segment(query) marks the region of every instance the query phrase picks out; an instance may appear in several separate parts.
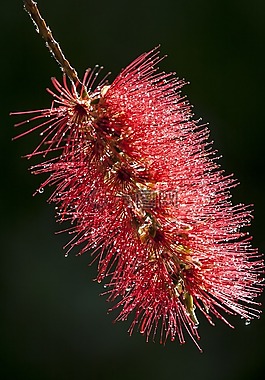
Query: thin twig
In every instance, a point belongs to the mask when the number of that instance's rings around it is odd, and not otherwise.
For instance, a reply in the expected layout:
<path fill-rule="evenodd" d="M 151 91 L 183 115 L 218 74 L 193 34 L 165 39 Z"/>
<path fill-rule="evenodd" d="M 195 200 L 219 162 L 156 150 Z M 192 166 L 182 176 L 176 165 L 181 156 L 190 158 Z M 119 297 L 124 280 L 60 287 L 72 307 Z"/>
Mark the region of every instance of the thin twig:
<path fill-rule="evenodd" d="M 26 11 L 30 16 L 32 20 L 36 27 L 37 32 L 40 34 L 45 41 L 47 46 L 54 57 L 70 80 L 75 84 L 78 82 L 80 83 L 76 70 L 71 66 L 69 62 L 65 57 L 58 43 L 54 38 L 51 31 L 42 17 L 37 7 L 37 3 L 31 0 L 23 0 L 24 4 L 24 7 Z"/>

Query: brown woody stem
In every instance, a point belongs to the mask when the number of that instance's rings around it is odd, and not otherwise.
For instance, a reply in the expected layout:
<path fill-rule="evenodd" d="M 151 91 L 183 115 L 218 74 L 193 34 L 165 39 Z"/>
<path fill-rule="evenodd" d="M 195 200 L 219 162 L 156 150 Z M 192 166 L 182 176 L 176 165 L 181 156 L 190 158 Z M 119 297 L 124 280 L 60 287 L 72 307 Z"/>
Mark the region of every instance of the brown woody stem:
<path fill-rule="evenodd" d="M 45 41 L 47 46 L 54 57 L 70 80 L 75 84 L 80 82 L 76 70 L 71 66 L 69 62 L 65 57 L 58 43 L 54 38 L 51 31 L 42 17 L 37 7 L 37 3 L 31 0 L 23 0 L 25 10 L 30 16 L 34 24 L 36 25 L 37 31 L 42 37 Z"/>

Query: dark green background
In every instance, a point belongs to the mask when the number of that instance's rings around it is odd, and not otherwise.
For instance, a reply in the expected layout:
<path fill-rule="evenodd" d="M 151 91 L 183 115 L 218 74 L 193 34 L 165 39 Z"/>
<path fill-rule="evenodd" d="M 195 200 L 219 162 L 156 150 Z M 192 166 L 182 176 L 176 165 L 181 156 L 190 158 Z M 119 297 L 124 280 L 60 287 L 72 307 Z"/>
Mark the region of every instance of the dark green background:
<path fill-rule="evenodd" d="M 11 143 L 11 139 L 15 134 L 13 124 L 18 118 L 8 116 L 10 111 L 44 108 L 50 106 L 50 98 L 45 89 L 50 83 L 50 76 L 61 76 L 60 69 L 51 57 L 22 7 L 22 1 L 1 1 L 0 23 L 1 31 L 1 150 L 1 234 L 1 371 L 6 379 L 50 380 L 87 379 L 180 379 L 228 380 L 259 379 L 265 369 L 265 316 L 246 327 L 239 317 L 231 320 L 237 328 L 233 331 L 218 320 L 214 328 L 202 321 L 199 331 L 204 352 L 200 354 L 190 340 L 183 346 L 170 342 L 165 346 L 146 342 L 138 332 L 130 338 L 127 333 L 128 323 L 112 324 L 113 315 L 107 315 L 108 304 L 99 295 L 103 287 L 92 281 L 96 273 L 96 266 L 88 267 L 90 256 L 64 258 L 62 247 L 67 241 L 67 235 L 53 235 L 59 226 L 55 225 L 53 207 L 45 203 L 49 191 L 35 197 L 31 196 L 40 181 L 26 170 L 31 163 L 19 157 L 31 151 L 39 139 L 37 133 Z M 255 217 L 251 229 L 255 245 L 265 252 L 264 225 L 264 72 L 265 2 L 240 0 L 171 0 L 99 1 L 39 0 L 39 7 L 67 56 L 81 76 L 86 67 L 101 63 L 115 75 L 142 52 L 149 50 L 160 43 L 162 54 L 168 54 L 168 58 L 159 65 L 166 71 L 174 71 L 192 83 L 184 89 L 194 107 L 196 117 L 202 117 L 204 122 L 209 122 L 215 146 L 223 156 L 221 163 L 228 173 L 233 172 L 242 184 L 233 193 L 235 202 L 255 203 Z"/>

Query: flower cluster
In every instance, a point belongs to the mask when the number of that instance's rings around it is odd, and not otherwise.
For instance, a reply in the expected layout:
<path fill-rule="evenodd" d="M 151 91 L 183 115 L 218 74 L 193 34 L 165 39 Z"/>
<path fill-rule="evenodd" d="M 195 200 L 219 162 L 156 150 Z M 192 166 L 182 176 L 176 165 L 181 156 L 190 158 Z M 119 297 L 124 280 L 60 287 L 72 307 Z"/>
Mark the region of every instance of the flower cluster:
<path fill-rule="evenodd" d="M 171 74 L 158 71 L 159 54 L 156 48 L 135 60 L 109 85 L 105 77 L 99 82 L 100 67 L 87 71 L 82 82 L 69 86 L 64 76 L 62 85 L 53 77 L 54 91 L 48 90 L 54 99 L 51 108 L 34 112 L 29 120 L 37 124 L 19 136 L 38 129 L 42 138 L 41 144 L 27 157 L 38 155 L 48 158 L 31 168 L 34 174 L 48 173 L 48 177 L 39 187 L 53 186 L 54 190 L 48 201 L 55 203 L 59 222 L 70 222 L 69 232 L 73 237 L 67 246 L 67 252 L 79 245 L 79 255 L 90 251 L 98 261 L 98 282 L 107 278 L 107 293 L 110 301 L 116 301 L 114 308 L 119 310 L 118 320 L 126 320 L 132 314 L 131 333 L 136 325 L 147 338 L 160 334 L 160 342 L 177 337 L 182 344 L 185 340 L 185 331 L 196 341 L 198 334 L 198 314 L 202 314 L 212 323 L 211 315 L 220 318 L 229 324 L 222 313 L 237 314 L 248 320 L 258 316 L 257 304 L 254 300 L 262 291 L 261 276 L 263 263 L 256 250 L 251 247 L 250 238 L 242 229 L 250 224 L 251 212 L 247 206 L 231 204 L 230 190 L 237 182 L 219 168 L 216 155 L 208 141 L 209 129 L 194 122 L 190 104 L 179 92 L 185 83 Z"/>

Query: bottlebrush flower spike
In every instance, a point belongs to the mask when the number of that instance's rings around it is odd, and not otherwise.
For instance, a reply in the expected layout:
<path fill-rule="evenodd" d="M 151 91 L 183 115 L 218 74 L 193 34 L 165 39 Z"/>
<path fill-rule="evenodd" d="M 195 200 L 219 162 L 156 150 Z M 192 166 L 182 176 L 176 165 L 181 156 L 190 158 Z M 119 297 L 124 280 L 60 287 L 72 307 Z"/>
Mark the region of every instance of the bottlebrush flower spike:
<path fill-rule="evenodd" d="M 213 325 L 211 316 L 217 317 L 230 324 L 221 313 L 236 314 L 248 320 L 259 316 L 258 304 L 253 300 L 261 294 L 263 262 L 256 249 L 251 248 L 250 237 L 242 229 L 250 224 L 251 214 L 248 206 L 232 204 L 230 190 L 237 183 L 232 177 L 225 175 L 217 163 L 217 157 L 208 140 L 209 130 L 195 122 L 188 102 L 179 92 L 184 83 L 171 74 L 158 71 L 157 65 L 160 60 L 158 49 L 142 55 L 121 72 L 112 84 L 108 85 L 105 78 L 97 84 L 97 78 L 101 68 L 87 71 L 82 82 L 69 87 L 65 78 L 62 85 L 55 78 L 51 79 L 56 91 L 48 90 L 54 99 L 52 108 L 36 111 L 29 120 L 38 124 L 19 136 L 40 129 L 43 139 L 39 146 L 27 157 L 52 154 L 52 158 L 32 167 L 32 172 L 36 174 L 48 173 L 49 177 L 41 184 L 40 189 L 51 185 L 56 188 L 48 201 L 56 203 L 59 222 L 70 221 L 71 227 L 67 230 L 74 236 L 67 246 L 68 252 L 76 246 L 80 246 L 79 254 L 91 251 L 98 260 L 98 282 L 108 277 L 107 292 L 110 300 L 118 303 L 112 308 L 121 310 L 117 320 L 124 320 L 133 315 L 130 333 L 137 324 L 147 339 L 159 333 L 161 342 L 177 337 L 181 343 L 185 342 L 185 329 L 195 341 L 198 337 L 199 314 L 203 314 Z"/>

